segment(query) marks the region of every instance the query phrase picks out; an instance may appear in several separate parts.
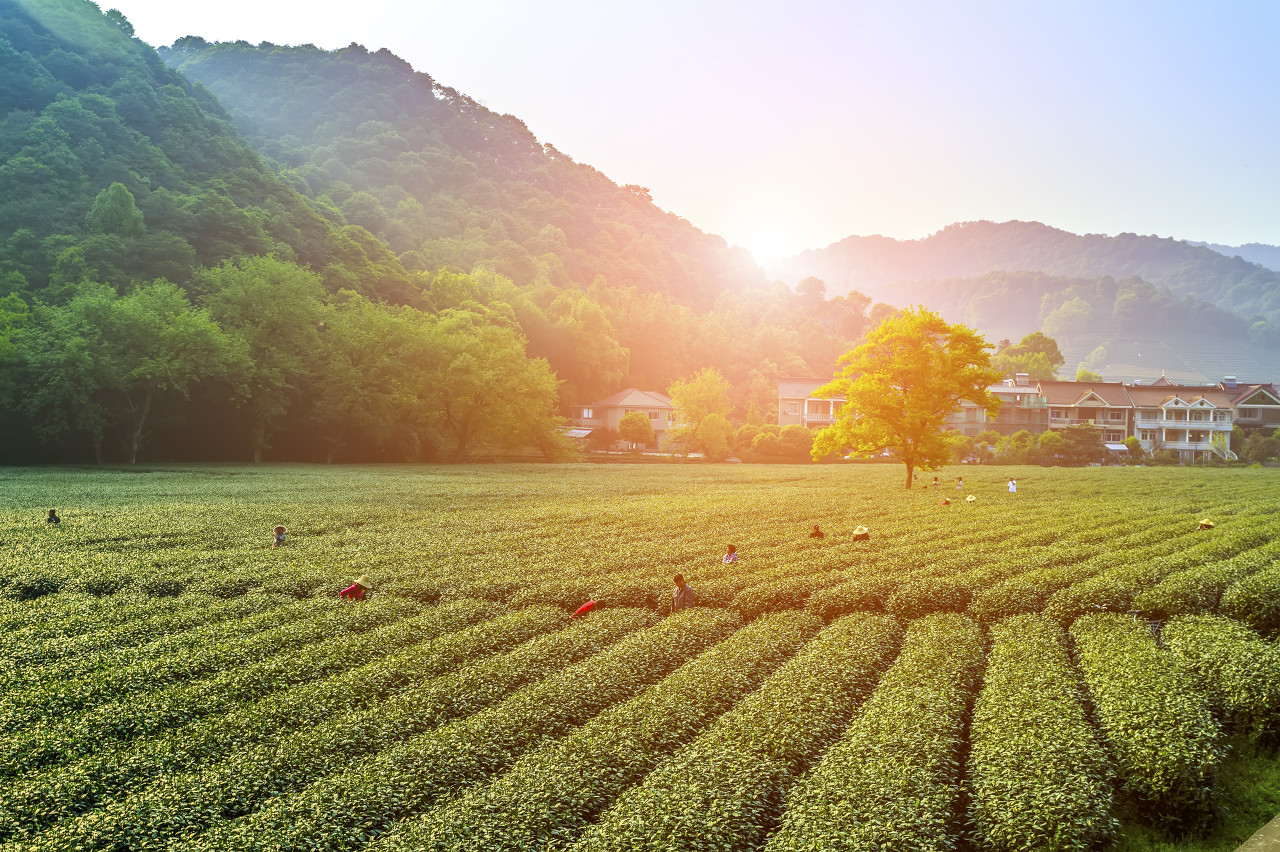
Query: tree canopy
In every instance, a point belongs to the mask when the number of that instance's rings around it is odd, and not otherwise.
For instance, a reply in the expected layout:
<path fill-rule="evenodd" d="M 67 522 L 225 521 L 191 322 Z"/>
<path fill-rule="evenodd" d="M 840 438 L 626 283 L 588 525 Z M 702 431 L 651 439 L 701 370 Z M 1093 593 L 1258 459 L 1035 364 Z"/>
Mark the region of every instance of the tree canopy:
<path fill-rule="evenodd" d="M 836 422 L 818 432 L 811 454 L 815 460 L 848 448 L 864 454 L 891 448 L 906 466 L 906 488 L 911 488 L 915 468 L 932 469 L 948 462 L 951 451 L 943 436 L 944 418 L 956 409 L 961 399 L 977 404 L 993 415 L 1000 403 L 987 389 L 1001 374 L 991 368 L 988 350 L 994 348 L 979 335 L 963 325 L 946 323 L 939 315 L 922 307 L 911 307 L 888 319 L 868 335 L 867 341 L 841 358 L 839 372 L 834 380 L 813 392 L 814 397 L 843 399 Z"/>

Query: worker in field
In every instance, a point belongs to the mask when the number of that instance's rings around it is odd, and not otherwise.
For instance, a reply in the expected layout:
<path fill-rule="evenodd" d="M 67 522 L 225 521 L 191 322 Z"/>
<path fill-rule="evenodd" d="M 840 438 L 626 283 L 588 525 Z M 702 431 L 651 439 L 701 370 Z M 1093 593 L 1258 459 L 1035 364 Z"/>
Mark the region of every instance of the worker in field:
<path fill-rule="evenodd" d="M 947 498 L 944 497 L 941 502 L 942 507 L 943 506 L 947 506 L 951 505 L 951 501 Z"/>
<path fill-rule="evenodd" d="M 967 503 L 972 503 L 976 501 L 976 496 L 972 495 L 968 495 L 965 499 Z"/>
<path fill-rule="evenodd" d="M 682 574 L 676 574 L 673 579 L 675 586 L 672 599 L 672 612 L 674 613 L 692 607 L 696 602 L 696 596 L 693 590 L 686 582 Z"/>
<path fill-rule="evenodd" d="M 61 518 L 57 515 L 56 510 L 52 508 L 48 510 L 48 514 L 46 519 L 46 523 L 51 524 L 61 524 Z"/>
<path fill-rule="evenodd" d="M 1209 530 L 1214 528 L 1214 524 L 1211 520 L 1206 518 L 1200 521 L 1197 528 L 1199 530 Z"/>
<path fill-rule="evenodd" d="M 367 575 L 361 575 L 352 585 L 340 593 L 340 597 L 351 600 L 358 601 L 364 600 L 366 593 L 371 590 L 371 582 Z"/>
<path fill-rule="evenodd" d="M 1008 481 L 1008 492 L 1012 494 L 1016 493 L 1017 489 L 1016 480 L 1011 477 Z"/>
<path fill-rule="evenodd" d="M 727 546 L 727 550 L 722 559 L 722 564 L 732 564 L 738 561 L 737 547 L 731 544 Z"/>
<path fill-rule="evenodd" d="M 810 539 L 811 538 L 821 539 L 825 538 L 825 533 L 820 530 L 819 524 L 814 523 L 812 530 L 809 534 Z"/>
<path fill-rule="evenodd" d="M 590 599 L 571 614 L 570 618 L 572 619 L 586 616 L 589 613 L 596 607 L 597 603 L 594 599 Z"/>
<path fill-rule="evenodd" d="M 859 525 L 854 529 L 852 540 L 855 541 L 869 541 L 869 529 L 863 525 Z"/>
<path fill-rule="evenodd" d="M 957 485 L 956 487 L 958 491 L 963 490 L 963 480 L 962 476 L 957 476 Z"/>
<path fill-rule="evenodd" d="M 940 487 L 939 478 L 936 476 L 933 477 L 932 488 L 936 490 Z"/>
<path fill-rule="evenodd" d="M 274 536 L 272 547 L 280 547 L 284 545 L 286 540 L 286 527 L 282 525 L 276 525 L 273 530 Z"/>

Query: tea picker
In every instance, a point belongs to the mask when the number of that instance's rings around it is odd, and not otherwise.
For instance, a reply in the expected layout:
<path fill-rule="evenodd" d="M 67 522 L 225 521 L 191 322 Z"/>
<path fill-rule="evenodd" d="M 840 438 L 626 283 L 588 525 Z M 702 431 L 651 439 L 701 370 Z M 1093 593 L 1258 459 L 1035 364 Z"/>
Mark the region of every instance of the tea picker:
<path fill-rule="evenodd" d="M 340 593 L 340 597 L 351 600 L 360 601 L 364 600 L 367 591 L 371 591 L 371 582 L 367 575 L 361 575 L 352 585 Z"/>

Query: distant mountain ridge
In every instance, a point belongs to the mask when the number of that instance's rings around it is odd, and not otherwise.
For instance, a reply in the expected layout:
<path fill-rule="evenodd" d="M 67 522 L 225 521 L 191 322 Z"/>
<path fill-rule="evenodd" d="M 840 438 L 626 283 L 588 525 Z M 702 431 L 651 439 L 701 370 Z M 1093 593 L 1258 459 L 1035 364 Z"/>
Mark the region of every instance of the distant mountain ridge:
<path fill-rule="evenodd" d="M 1280 373 L 1280 273 L 1236 256 L 1229 257 L 1210 248 L 1172 239 L 1137 235 L 1078 235 L 1035 222 L 982 222 L 954 224 L 924 239 L 902 241 L 880 236 L 850 237 L 825 248 L 806 252 L 770 267 L 769 272 L 792 285 L 811 275 L 824 281 L 829 292 L 858 291 L 876 301 L 897 305 L 923 304 L 942 312 L 949 320 L 967 323 L 994 340 L 1041 330 L 1058 339 L 1071 373 L 1077 364 L 1114 379 L 1151 379 L 1167 373 L 1184 381 L 1210 381 L 1231 373 L 1266 381 Z"/>
<path fill-rule="evenodd" d="M 843 292 L 855 289 L 882 301 L 893 301 L 894 286 L 903 282 L 979 276 L 991 272 L 1035 272 L 1075 278 L 1138 277 L 1179 297 L 1188 295 L 1251 319 L 1259 318 L 1280 326 L 1280 273 L 1240 257 L 1229 257 L 1209 247 L 1173 239 L 1124 233 L 1114 236 L 1095 234 L 1079 235 L 1036 222 L 1011 221 L 1002 223 L 978 221 L 954 224 L 924 239 L 902 241 L 880 236 L 852 236 L 822 249 L 808 251 L 769 267 L 769 272 L 792 284 L 810 275 L 822 278 L 831 289 Z"/>
<path fill-rule="evenodd" d="M 1228 257 L 1240 257 L 1247 261 L 1260 265 L 1275 271 L 1280 271 L 1280 246 L 1257 243 L 1251 243 L 1235 246 L 1192 241 L 1188 241 L 1189 245 L 1201 246 L 1210 249 Z"/>

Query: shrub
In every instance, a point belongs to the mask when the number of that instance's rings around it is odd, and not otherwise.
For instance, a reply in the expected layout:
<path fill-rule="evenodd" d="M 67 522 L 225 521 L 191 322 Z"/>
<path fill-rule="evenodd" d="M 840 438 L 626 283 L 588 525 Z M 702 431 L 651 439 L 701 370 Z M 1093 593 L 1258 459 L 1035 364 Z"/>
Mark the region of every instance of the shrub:
<path fill-rule="evenodd" d="M 1002 852 L 1086 852 L 1099 846 L 1113 834 L 1118 825 L 1111 816 L 1112 798 L 1108 760 L 1087 717 L 1061 628 L 1039 616 L 1025 615 L 1004 620 L 992 629 L 992 643 L 981 691 L 976 703 L 970 735 L 971 751 L 966 769 L 970 794 L 969 821 L 976 846 Z"/>
<path fill-rule="evenodd" d="M 1247 626 L 1225 617 L 1209 615 L 1187 615 L 1175 618 L 1164 627 L 1163 638 L 1175 659 L 1187 670 L 1193 672 L 1209 692 L 1212 699 L 1233 726 L 1246 730 L 1251 736 L 1256 737 L 1276 727 L 1280 710 L 1280 648 L 1263 640 Z"/>
<path fill-rule="evenodd" d="M 1125 789 L 1132 794 L 1137 804 L 1153 818 L 1196 822 L 1207 814 L 1211 804 L 1215 773 L 1225 754 L 1220 743 L 1220 728 L 1210 712 L 1205 692 L 1157 646 L 1146 624 L 1114 613 L 1097 613 L 1078 619 L 1070 629 L 1080 666 L 1103 733 L 1115 759 Z"/>
<path fill-rule="evenodd" d="M 1220 607 L 1222 614 L 1244 622 L 1268 639 L 1275 639 L 1280 632 L 1280 566 L 1275 566 L 1238 581 L 1231 585 L 1223 594 Z"/>

